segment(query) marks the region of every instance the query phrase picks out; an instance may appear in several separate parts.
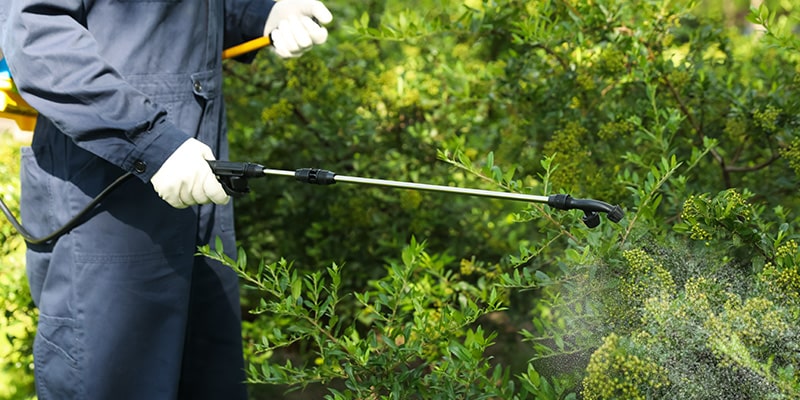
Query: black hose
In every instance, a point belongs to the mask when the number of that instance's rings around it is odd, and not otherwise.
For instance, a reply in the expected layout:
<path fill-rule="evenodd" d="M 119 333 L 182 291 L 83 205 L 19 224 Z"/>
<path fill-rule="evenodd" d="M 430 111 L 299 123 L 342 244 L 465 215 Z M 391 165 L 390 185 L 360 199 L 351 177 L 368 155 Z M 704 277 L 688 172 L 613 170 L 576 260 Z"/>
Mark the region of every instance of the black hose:
<path fill-rule="evenodd" d="M 18 231 L 28 244 L 35 245 L 48 243 L 56 239 L 69 231 L 79 224 L 84 216 L 90 211 L 104 198 L 110 193 L 133 175 L 131 172 L 126 172 L 109 185 L 99 194 L 85 207 L 76 215 L 64 225 L 55 231 L 41 238 L 37 238 L 28 232 L 13 214 L 0 197 L 0 208 L 14 228 Z"/>

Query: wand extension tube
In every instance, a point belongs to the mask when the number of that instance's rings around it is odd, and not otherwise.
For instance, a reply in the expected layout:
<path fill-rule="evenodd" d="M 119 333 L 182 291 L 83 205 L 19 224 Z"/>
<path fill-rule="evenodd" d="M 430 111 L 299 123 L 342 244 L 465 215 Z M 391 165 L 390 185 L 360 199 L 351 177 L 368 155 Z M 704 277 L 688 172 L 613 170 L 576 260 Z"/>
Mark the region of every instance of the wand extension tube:
<path fill-rule="evenodd" d="M 294 176 L 296 180 L 306 183 L 329 185 L 338 182 L 344 182 L 407 189 L 450 193 L 507 200 L 524 201 L 538 203 L 544 203 L 551 207 L 563 210 L 578 209 L 584 211 L 583 223 L 592 229 L 600 224 L 600 212 L 606 213 L 608 219 L 615 223 L 620 222 L 624 216 L 624 212 L 620 206 L 614 206 L 601 201 L 590 199 L 576 199 L 566 194 L 560 194 L 544 196 L 513 193 L 435 185 L 376 179 L 339 175 L 327 170 L 308 168 L 295 170 Z M 289 171 L 277 171 L 279 175 L 289 175 Z M 265 170 L 264 173 L 271 174 L 274 170 Z"/>
<path fill-rule="evenodd" d="M 337 182 L 353 183 L 397 188 L 449 193 L 501 199 L 544 203 L 548 203 L 548 196 L 543 196 L 531 195 L 455 187 L 387 180 L 366 178 L 342 175 L 338 175 L 333 172 L 325 170 L 308 168 L 296 170 L 295 175 L 296 180 L 306 183 L 325 185 L 333 184 Z"/>
<path fill-rule="evenodd" d="M 559 194 L 547 196 L 534 195 L 437 185 L 339 175 L 329 170 L 310 168 L 303 168 L 293 171 L 269 169 L 258 164 L 250 163 L 223 161 L 209 161 L 210 166 L 228 194 L 234 196 L 240 196 L 250 192 L 246 179 L 270 175 L 276 175 L 288 177 L 293 177 L 299 182 L 321 185 L 330 185 L 340 182 L 397 188 L 475 196 L 507 200 L 522 201 L 547 204 L 548 206 L 562 210 L 578 209 L 584 211 L 583 223 L 591 228 L 598 226 L 600 222 L 599 213 L 606 213 L 609 220 L 618 223 L 624 216 L 623 208 L 600 201 L 589 199 L 577 199 L 565 194 Z"/>

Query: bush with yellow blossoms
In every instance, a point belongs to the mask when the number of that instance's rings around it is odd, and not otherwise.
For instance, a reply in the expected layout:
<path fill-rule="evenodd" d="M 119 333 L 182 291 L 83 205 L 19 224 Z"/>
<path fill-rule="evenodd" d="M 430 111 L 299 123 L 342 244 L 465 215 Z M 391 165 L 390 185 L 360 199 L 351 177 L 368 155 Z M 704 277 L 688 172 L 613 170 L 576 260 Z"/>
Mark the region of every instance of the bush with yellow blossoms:
<path fill-rule="evenodd" d="M 259 162 L 272 169 L 325 168 L 338 174 L 538 195 L 562 193 L 620 204 L 626 216 L 616 224 L 601 214 L 601 225 L 591 230 L 582 223 L 583 212 L 556 210 L 543 204 L 340 184 L 327 187 L 301 185 L 286 177 L 251 180 L 252 192 L 234 202 L 241 258 L 224 260 L 243 278 L 244 341 L 251 398 L 406 399 L 800 399 L 800 229 L 800 97 L 800 41 L 796 33 L 800 6 L 791 1 L 763 0 L 764 5 L 750 12 L 744 2 L 677 0 L 501 0 L 327 1 L 334 15 L 328 41 L 295 59 L 282 60 L 263 50 L 251 64 L 224 61 L 232 160 Z M 21 240 L 4 224 L 0 284 L 5 313 L 0 329 L 3 339 L 0 397 L 31 398 L 30 342 L 34 312 L 25 291 Z M 3 153 L 3 198 L 16 203 L 16 154 Z M 212 248 L 202 248 L 204 256 L 223 257 Z"/>
<path fill-rule="evenodd" d="M 246 347 L 254 396 L 274 388 L 318 390 L 316 398 L 693 399 L 798 399 L 798 237 L 800 149 L 799 52 L 795 50 L 792 22 L 800 7 L 769 0 L 746 21 L 747 10 L 714 1 L 499 1 L 331 2 L 336 16 L 328 43 L 290 61 L 258 56 L 252 65 L 226 64 L 233 158 L 260 161 L 274 168 L 324 167 L 341 174 L 542 195 L 563 193 L 620 204 L 626 216 L 618 225 L 601 216 L 601 226 L 587 230 L 578 211 L 556 211 L 544 205 L 339 185 L 327 188 L 291 184 L 278 178 L 252 182 L 252 193 L 237 202 L 237 230 L 242 250 L 264 262 L 257 267 L 231 263 L 250 284 L 244 291 Z"/>

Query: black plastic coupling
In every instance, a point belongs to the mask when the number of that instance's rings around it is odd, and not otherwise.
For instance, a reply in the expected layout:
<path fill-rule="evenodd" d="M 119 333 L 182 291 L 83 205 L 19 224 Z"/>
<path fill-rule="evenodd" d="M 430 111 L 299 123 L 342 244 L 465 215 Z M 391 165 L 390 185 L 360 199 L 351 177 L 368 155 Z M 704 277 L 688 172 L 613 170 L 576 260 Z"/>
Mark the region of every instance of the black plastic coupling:
<path fill-rule="evenodd" d="M 333 172 L 328 170 L 312 168 L 303 168 L 295 171 L 295 180 L 306 183 L 322 185 L 328 185 L 335 184 L 335 178 L 336 174 Z"/>
<path fill-rule="evenodd" d="M 557 194 L 548 196 L 548 206 L 562 210 L 566 210 L 575 209 L 572 205 L 572 197 L 567 194 Z"/>
<path fill-rule="evenodd" d="M 590 228 L 598 226 L 600 222 L 598 212 L 605 212 L 608 219 L 615 223 L 621 221 L 624 216 L 624 212 L 621 207 L 617 205 L 613 206 L 607 203 L 601 201 L 589 199 L 576 199 L 566 194 L 556 194 L 548 197 L 548 205 L 555 208 L 562 210 L 581 209 L 584 213 L 583 222 Z"/>

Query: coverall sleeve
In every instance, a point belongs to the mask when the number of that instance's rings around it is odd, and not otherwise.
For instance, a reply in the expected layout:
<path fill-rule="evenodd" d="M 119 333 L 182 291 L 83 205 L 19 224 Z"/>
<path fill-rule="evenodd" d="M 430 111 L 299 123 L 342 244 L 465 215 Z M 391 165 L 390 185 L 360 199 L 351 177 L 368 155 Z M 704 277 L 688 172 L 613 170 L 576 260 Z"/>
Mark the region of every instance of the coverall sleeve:
<path fill-rule="evenodd" d="M 263 36 L 264 27 L 268 16 L 276 1 L 268 0 L 225 0 L 225 32 L 224 41 L 225 49 L 259 37 Z M 256 52 L 252 52 L 236 58 L 238 61 L 249 62 L 254 58 Z"/>
<path fill-rule="evenodd" d="M 166 111 L 158 106 L 146 95 L 132 86 L 108 63 L 100 56 L 95 38 L 85 27 L 84 5 L 82 0 L 2 0 L 10 2 L 2 45 L 11 72 L 20 93 L 27 102 L 82 148 L 134 174 L 144 181 L 148 181 L 173 151 L 190 137 L 166 119 Z"/>

